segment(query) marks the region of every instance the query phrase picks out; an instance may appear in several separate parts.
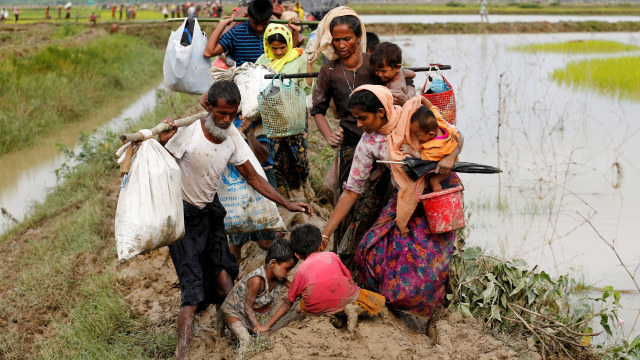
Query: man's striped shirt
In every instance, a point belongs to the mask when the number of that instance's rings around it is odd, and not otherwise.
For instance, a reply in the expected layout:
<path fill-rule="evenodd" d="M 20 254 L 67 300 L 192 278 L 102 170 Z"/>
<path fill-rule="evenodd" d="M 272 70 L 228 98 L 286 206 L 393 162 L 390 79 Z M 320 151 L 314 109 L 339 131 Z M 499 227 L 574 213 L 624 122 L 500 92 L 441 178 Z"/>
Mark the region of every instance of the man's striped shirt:
<path fill-rule="evenodd" d="M 258 58 L 264 53 L 263 41 L 263 37 L 256 34 L 249 26 L 249 22 L 246 21 L 232 28 L 221 36 L 219 40 L 219 43 L 223 48 L 236 62 L 236 66 L 239 66 L 246 62 L 255 63 Z"/>

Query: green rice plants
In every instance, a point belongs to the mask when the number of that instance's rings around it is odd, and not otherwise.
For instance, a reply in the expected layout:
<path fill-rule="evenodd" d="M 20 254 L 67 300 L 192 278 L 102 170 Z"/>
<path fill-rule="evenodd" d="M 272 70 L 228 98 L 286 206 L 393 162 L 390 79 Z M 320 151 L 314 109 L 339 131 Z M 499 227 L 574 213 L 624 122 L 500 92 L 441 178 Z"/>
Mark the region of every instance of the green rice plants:
<path fill-rule="evenodd" d="M 582 60 L 569 63 L 565 69 L 558 69 L 554 71 L 552 75 L 553 79 L 561 83 L 576 86 L 590 88 L 602 93 L 636 100 L 640 100 L 640 70 L 638 66 L 640 63 L 640 56 L 630 56 L 624 57 Z"/>
<path fill-rule="evenodd" d="M 574 281 L 567 274 L 554 278 L 543 271 L 536 273 L 536 267 L 530 269 L 523 260 L 504 260 L 485 254 L 477 246 L 466 249 L 452 259 L 450 267 L 450 288 L 446 299 L 450 301 L 449 307 L 467 316 L 482 319 L 489 328 L 498 331 L 522 335 L 535 338 L 544 359 L 546 354 L 561 353 L 573 359 L 578 354 L 588 355 L 593 349 L 588 347 L 590 337 L 600 334 L 591 328 L 594 319 L 598 319 L 603 331 L 611 335 L 613 326 L 617 323 L 617 311 L 619 307 L 620 292 L 610 287 L 603 288 L 602 295 L 597 297 L 589 297 L 575 292 Z"/>
<path fill-rule="evenodd" d="M 577 54 L 590 53 L 611 53 L 631 51 L 635 51 L 640 50 L 640 47 L 633 45 L 624 44 L 619 42 L 606 40 L 575 40 L 565 42 L 533 44 L 516 46 L 511 48 L 513 50 L 527 52 L 540 52 L 563 53 Z"/>
<path fill-rule="evenodd" d="M 12 55 L 0 61 L 0 96 L 3 100 L 0 104 L 0 154 L 28 147 L 38 142 L 39 139 L 67 124 L 89 118 L 97 108 L 119 102 L 148 87 L 159 82 L 161 74 L 162 52 L 150 46 L 140 39 L 123 35 L 99 37 L 81 46 L 50 45 L 30 56 L 24 57 Z"/>

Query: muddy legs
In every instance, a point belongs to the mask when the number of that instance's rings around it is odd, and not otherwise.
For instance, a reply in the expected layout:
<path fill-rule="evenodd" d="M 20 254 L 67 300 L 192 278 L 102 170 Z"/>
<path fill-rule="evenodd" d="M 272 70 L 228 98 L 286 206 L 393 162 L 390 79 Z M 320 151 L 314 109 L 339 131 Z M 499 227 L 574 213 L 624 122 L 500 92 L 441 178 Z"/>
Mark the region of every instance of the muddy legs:
<path fill-rule="evenodd" d="M 350 333 L 354 332 L 356 327 L 359 315 L 365 314 L 365 310 L 360 306 L 354 303 L 352 303 L 345 306 L 344 312 L 347 316 L 347 326 Z"/>
<path fill-rule="evenodd" d="M 197 305 L 190 305 L 186 306 L 181 306 L 178 317 L 178 336 L 177 359 L 181 360 L 188 359 L 189 351 L 189 346 L 193 332 L 193 325 L 195 317 L 195 312 L 197 308 Z"/>

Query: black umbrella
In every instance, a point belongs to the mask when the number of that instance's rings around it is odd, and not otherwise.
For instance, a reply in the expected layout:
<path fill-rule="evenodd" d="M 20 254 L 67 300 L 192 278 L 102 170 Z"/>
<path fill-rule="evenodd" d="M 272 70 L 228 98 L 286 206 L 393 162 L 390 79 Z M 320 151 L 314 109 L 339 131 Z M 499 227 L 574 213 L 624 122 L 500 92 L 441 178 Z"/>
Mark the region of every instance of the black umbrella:
<path fill-rule="evenodd" d="M 424 160 L 412 157 L 407 157 L 402 161 L 376 161 L 379 163 L 402 164 L 405 171 L 413 181 L 417 181 L 421 177 L 429 172 L 434 170 L 437 166 L 437 162 Z M 451 171 L 465 173 L 477 173 L 490 174 L 503 172 L 500 169 L 495 167 L 481 164 L 466 162 L 455 162 Z"/>

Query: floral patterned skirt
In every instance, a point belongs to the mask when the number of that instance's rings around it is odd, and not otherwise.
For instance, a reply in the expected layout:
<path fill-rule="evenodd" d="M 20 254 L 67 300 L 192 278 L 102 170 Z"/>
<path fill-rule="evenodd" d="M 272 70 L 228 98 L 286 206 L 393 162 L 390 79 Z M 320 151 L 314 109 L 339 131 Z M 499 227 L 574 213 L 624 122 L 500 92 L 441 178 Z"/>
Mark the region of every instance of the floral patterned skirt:
<path fill-rule="evenodd" d="M 401 235 L 395 224 L 397 193 L 392 196 L 374 225 L 364 236 L 356 251 L 355 262 L 358 284 L 362 287 L 380 293 L 388 300 L 387 305 L 400 310 L 405 310 L 428 316 L 432 314 L 434 309 L 443 303 L 448 283 L 449 265 L 454 248 L 455 231 L 437 235 L 430 233 L 422 203 L 418 205 L 408 224 L 410 232 L 406 237 Z M 442 183 L 443 188 L 453 187 L 460 184 L 459 178 L 454 173 Z"/>
<path fill-rule="evenodd" d="M 283 196 L 287 197 L 290 190 L 296 190 L 302 187 L 307 180 L 310 172 L 309 164 L 307 154 L 307 132 L 301 134 L 295 135 L 275 140 L 274 172 L 276 177 L 277 189 Z"/>

